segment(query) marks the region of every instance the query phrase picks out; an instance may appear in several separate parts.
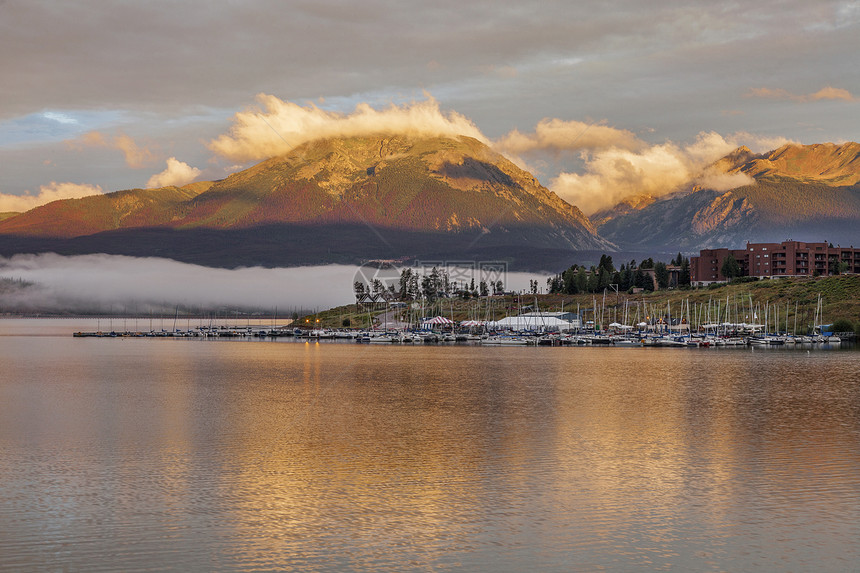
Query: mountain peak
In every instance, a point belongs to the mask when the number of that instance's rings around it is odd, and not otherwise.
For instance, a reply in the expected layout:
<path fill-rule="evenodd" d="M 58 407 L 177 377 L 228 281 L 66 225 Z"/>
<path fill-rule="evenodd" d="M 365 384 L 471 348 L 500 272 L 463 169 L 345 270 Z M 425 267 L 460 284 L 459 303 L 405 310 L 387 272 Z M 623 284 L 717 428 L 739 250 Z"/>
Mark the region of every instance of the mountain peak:
<path fill-rule="evenodd" d="M 288 154 L 270 159 L 217 183 L 196 198 L 183 224 L 193 226 L 244 226 L 282 221 L 297 222 L 330 221 L 352 222 L 399 228 L 454 231 L 477 230 L 507 232 L 512 226 L 547 225 L 561 229 L 571 225 L 580 228 L 600 244 L 591 222 L 579 211 L 539 184 L 535 178 L 481 142 L 470 137 L 418 136 L 397 135 L 316 140 L 297 147 Z"/>
<path fill-rule="evenodd" d="M 382 135 L 378 136 L 315 140 L 216 182 L 196 183 L 186 188 L 123 191 L 80 200 L 72 206 L 64 200 L 0 222 L 0 235 L 73 238 L 111 231 L 115 241 L 118 233 L 155 228 L 173 232 L 177 240 L 187 231 L 248 231 L 278 228 L 281 235 L 305 234 L 312 228 L 326 229 L 322 242 L 335 241 L 339 250 L 346 244 L 365 258 L 374 258 L 372 252 L 362 252 L 365 243 L 355 242 L 356 228 L 376 240 L 381 233 L 409 234 L 416 241 L 426 241 L 423 251 L 442 241 L 471 248 L 476 245 L 499 249 L 507 245 L 519 248 L 564 250 L 613 248 L 612 244 L 598 236 L 588 217 L 544 187 L 531 175 L 479 141 L 469 137 Z M 351 238 L 340 232 L 348 227 Z M 247 244 L 241 247 L 246 252 L 253 247 Z"/>
<path fill-rule="evenodd" d="M 860 143 L 850 142 L 842 144 L 826 143 L 803 145 L 790 143 L 782 146 L 775 150 L 752 159 L 739 169 L 757 179 L 767 177 L 784 177 L 809 182 L 814 181 L 833 186 L 853 185 L 860 182 Z"/>
<path fill-rule="evenodd" d="M 725 156 L 713 163 L 709 169 L 717 172 L 728 173 L 741 169 L 744 165 L 758 156 L 751 151 L 747 146 L 741 146 Z"/>

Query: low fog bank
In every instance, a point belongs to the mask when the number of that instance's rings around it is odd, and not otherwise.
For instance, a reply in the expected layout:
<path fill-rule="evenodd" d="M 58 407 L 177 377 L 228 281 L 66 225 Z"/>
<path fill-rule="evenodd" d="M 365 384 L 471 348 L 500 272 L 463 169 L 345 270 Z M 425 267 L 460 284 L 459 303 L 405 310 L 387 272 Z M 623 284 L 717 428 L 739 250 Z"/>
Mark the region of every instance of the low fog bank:
<path fill-rule="evenodd" d="M 190 312 L 216 309 L 271 312 L 277 309 L 279 314 L 320 310 L 354 302 L 353 282 L 371 277 L 367 267 L 332 265 L 284 268 L 241 268 L 232 270 L 206 267 L 157 258 L 141 258 L 102 254 L 74 256 L 50 254 L 18 255 L 8 258 L 0 257 L 0 313 L 31 312 L 143 314 L 170 311 L 177 307 Z M 546 276 L 529 273 L 507 273 L 500 276 L 507 290 L 528 290 L 530 280 L 537 279 L 545 289 Z M 383 274 L 390 275 L 399 269 L 386 269 Z"/>

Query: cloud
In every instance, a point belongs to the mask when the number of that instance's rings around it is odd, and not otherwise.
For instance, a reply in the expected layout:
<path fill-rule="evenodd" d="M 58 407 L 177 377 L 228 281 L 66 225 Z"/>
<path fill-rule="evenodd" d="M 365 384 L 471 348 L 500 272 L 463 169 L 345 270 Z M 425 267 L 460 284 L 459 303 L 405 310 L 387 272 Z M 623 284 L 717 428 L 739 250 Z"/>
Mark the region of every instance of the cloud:
<path fill-rule="evenodd" d="M 313 140 L 334 137 L 352 137 L 391 133 L 411 135 L 444 136 L 464 135 L 487 141 L 478 128 L 467 118 L 454 112 L 446 113 L 441 111 L 438 102 L 429 96 L 424 100 L 399 106 L 393 104 L 384 110 L 377 110 L 365 103 L 359 103 L 351 114 L 323 110 L 312 104 L 302 106 L 265 94 L 258 94 L 257 99 L 263 109 L 252 109 L 235 114 L 230 131 L 209 142 L 208 146 L 215 153 L 231 160 L 241 162 L 264 159 L 286 153 L 301 144 Z"/>
<path fill-rule="evenodd" d="M 0 212 L 24 212 L 39 206 L 58 200 L 79 198 L 103 193 L 102 187 L 96 185 L 52 182 L 40 187 L 40 192 L 36 195 L 27 194 L 23 195 L 0 194 Z"/>
<path fill-rule="evenodd" d="M 839 100 L 852 102 L 860 100 L 860 99 L 852 94 L 848 90 L 841 88 L 835 88 L 831 86 L 827 86 L 814 93 L 805 95 L 795 94 L 784 89 L 780 88 L 773 89 L 764 87 L 751 89 L 746 96 L 762 98 L 793 101 L 802 103 L 806 103 L 824 100 Z"/>
<path fill-rule="evenodd" d="M 174 156 L 167 159 L 167 168 L 163 171 L 150 177 L 146 185 L 147 188 L 157 188 L 169 186 L 182 186 L 192 182 L 197 177 L 201 174 L 201 170 L 178 160 Z"/>
<path fill-rule="evenodd" d="M 92 131 L 86 133 L 76 140 L 70 141 L 68 142 L 70 147 L 77 149 L 87 146 L 98 147 L 106 147 L 110 146 L 108 139 L 100 132 L 96 131 Z"/>
<path fill-rule="evenodd" d="M 726 191 L 747 185 L 752 185 L 756 182 L 754 178 L 742 172 L 728 173 L 720 172 L 716 170 L 707 170 L 694 181 L 701 187 L 718 191 Z"/>
<path fill-rule="evenodd" d="M 660 195 L 675 190 L 692 177 L 685 163 L 682 150 L 670 143 L 650 147 L 644 151 L 636 152 L 612 148 L 583 158 L 586 163 L 586 174 L 562 172 L 551 181 L 549 187 L 564 200 L 578 207 L 587 215 L 614 206 L 626 198 L 639 194 Z"/>
<path fill-rule="evenodd" d="M 728 154 L 741 144 L 736 138 L 727 139 L 714 132 L 702 132 L 692 144 L 680 146 L 671 142 L 651 146 L 635 151 L 617 148 L 601 150 L 591 154 L 584 151 L 585 173 L 561 173 L 551 181 L 550 188 L 562 198 L 578 207 L 587 215 L 609 208 L 630 197 L 645 194 L 657 197 L 679 190 L 685 185 L 693 183 L 718 185 L 723 190 L 749 183 L 749 179 L 742 177 L 726 177 L 717 172 L 703 173 L 707 166 Z"/>
<path fill-rule="evenodd" d="M 614 148 L 633 150 L 642 148 L 645 144 L 629 131 L 597 124 L 563 120 L 555 118 L 543 118 L 536 126 L 534 132 L 525 134 L 515 129 L 492 143 L 499 152 L 517 155 L 538 151 L 567 152 L 586 149 L 591 150 Z"/>
<path fill-rule="evenodd" d="M 106 147 L 119 150 L 123 152 L 127 166 L 134 169 L 150 166 L 158 161 L 158 154 L 147 147 L 138 145 L 131 136 L 121 133 L 111 138 L 96 130 L 85 134 L 79 138 L 68 142 L 69 148 L 80 149 L 84 147 Z"/>
<path fill-rule="evenodd" d="M 815 93 L 810 95 L 809 98 L 814 101 L 823 100 L 834 100 L 855 101 L 859 100 L 856 96 L 852 95 L 849 91 L 841 88 L 834 88 L 830 86 L 827 86 Z"/>
<path fill-rule="evenodd" d="M 777 149 L 787 144 L 800 144 L 800 142 L 781 136 L 764 136 L 742 131 L 733 134 L 730 138 L 734 141 L 741 142 L 749 148 L 755 153 L 763 153 Z"/>
<path fill-rule="evenodd" d="M 70 125 L 78 125 L 81 123 L 76 119 L 67 114 L 60 112 L 55 112 L 47 111 L 42 113 L 42 116 L 47 119 L 63 124 Z"/>
<path fill-rule="evenodd" d="M 751 177 L 740 173 L 728 174 L 708 166 L 743 144 L 758 154 L 792 142 L 782 137 L 763 137 L 741 131 L 727 138 L 715 132 L 701 132 L 693 143 L 683 146 L 670 142 L 651 146 L 630 131 L 593 123 L 546 118 L 539 122 L 532 133 L 522 133 L 515 129 L 492 143 L 494 148 L 509 155 L 523 167 L 534 169 L 519 156 L 540 157 L 548 152 L 555 155 L 577 151 L 584 165 L 584 173 L 562 172 L 551 180 L 550 189 L 589 215 L 613 206 L 630 197 L 645 194 L 656 197 L 676 191 L 684 186 L 693 184 L 721 191 L 755 183 Z"/>
<path fill-rule="evenodd" d="M 134 168 L 141 168 L 151 164 L 158 160 L 155 153 L 145 147 L 138 146 L 132 138 L 124 134 L 121 134 L 113 138 L 113 145 L 124 153 L 127 166 Z"/>
<path fill-rule="evenodd" d="M 205 267 L 164 259 L 95 254 L 69 257 L 49 253 L 37 255 L 17 255 L 8 259 L 0 258 L 0 275 L 17 278 L 38 284 L 40 288 L 26 294 L 26 298 L 15 301 L 17 305 L 48 309 L 113 308 L 128 308 L 137 305 L 160 308 L 181 305 L 189 307 L 274 308 L 282 309 L 321 306 L 326 307 L 353 302 L 352 283 L 355 267 L 337 265 L 303 268 L 248 268 L 232 270 Z"/>
<path fill-rule="evenodd" d="M 67 256 L 48 253 L 37 255 L 17 255 L 10 258 L 0 257 L 0 276 L 25 280 L 39 285 L 21 293 L 0 297 L 0 302 L 5 308 L 72 311 L 79 310 L 99 310 L 103 312 L 127 310 L 148 312 L 150 308 L 172 310 L 175 305 L 193 308 L 227 307 L 232 310 L 244 308 L 279 310 L 285 314 L 293 309 L 328 308 L 354 302 L 353 283 L 361 267 L 346 265 L 333 265 L 287 268 L 267 268 L 255 267 L 235 269 L 212 268 L 152 257 L 143 258 L 102 254 Z M 539 279 L 540 284 L 545 284 L 545 276 L 528 273 L 508 273 L 503 277 L 507 289 L 526 290 L 529 279 Z"/>

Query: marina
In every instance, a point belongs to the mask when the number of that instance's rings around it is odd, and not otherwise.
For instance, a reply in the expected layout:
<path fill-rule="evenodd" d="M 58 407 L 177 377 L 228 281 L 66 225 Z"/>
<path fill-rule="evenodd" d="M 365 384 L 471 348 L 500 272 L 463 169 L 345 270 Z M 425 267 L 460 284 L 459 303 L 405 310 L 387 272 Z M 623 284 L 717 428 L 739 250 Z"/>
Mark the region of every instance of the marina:
<path fill-rule="evenodd" d="M 816 346 L 852 343 L 856 335 L 850 318 L 856 314 L 854 299 L 844 297 L 859 285 L 854 277 L 835 277 L 819 280 L 779 280 L 733 285 L 717 290 L 712 288 L 636 294 L 607 292 L 574 296 L 505 293 L 497 296 L 467 297 L 438 294 L 435 299 L 398 300 L 385 297 L 315 312 L 291 312 L 292 318 L 278 317 L 277 307 L 267 313 L 263 308 L 254 312 L 223 309 L 198 314 L 176 308 L 171 316 L 161 310 L 160 316 L 94 316 L 95 327 L 76 329 L 72 335 L 77 338 L 168 338 L 172 339 L 307 340 L 386 344 L 461 344 L 495 346 L 596 346 L 664 348 L 668 347 L 707 348 L 738 347 Z"/>
<path fill-rule="evenodd" d="M 493 346 L 580 346 L 647 347 L 699 347 L 703 348 L 800 345 L 804 347 L 841 344 L 843 339 L 831 333 L 798 336 L 785 333 L 764 334 L 756 330 L 733 329 L 725 335 L 656 333 L 652 331 L 632 333 L 605 333 L 593 331 L 554 333 L 527 331 L 488 331 L 477 334 L 473 330 L 389 330 L 307 329 L 284 327 L 266 329 L 242 327 L 221 326 L 212 328 L 206 327 L 191 330 L 159 331 L 77 331 L 72 334 L 76 338 L 133 338 L 212 339 L 285 339 L 323 341 L 346 341 L 375 344 L 463 344 Z"/>
<path fill-rule="evenodd" d="M 789 325 L 789 307 L 785 307 L 784 322 L 780 321 L 779 306 L 754 304 L 751 298 L 744 308 L 730 304 L 730 300 L 692 306 L 687 301 L 674 315 L 668 301 L 664 309 L 656 304 L 631 305 L 625 299 L 619 323 L 618 306 L 614 309 L 599 308 L 595 299 L 592 315 L 600 320 L 582 320 L 587 311 L 577 308 L 576 313 L 532 311 L 496 320 L 456 320 L 441 315 L 419 318 L 387 308 L 369 320 L 374 328 L 327 328 L 305 321 L 290 321 L 286 324 L 249 324 L 240 326 L 225 319 L 221 323 L 203 322 L 192 328 L 190 318 L 185 319 L 186 329 L 179 329 L 175 318 L 172 330 L 153 328 L 150 319 L 150 330 L 113 330 L 113 318 L 97 319 L 98 330 L 76 330 L 72 335 L 77 338 L 187 338 L 210 339 L 277 339 L 341 341 L 376 344 L 465 344 L 495 346 L 541 346 L 688 347 L 705 348 L 760 346 L 798 346 L 835 345 L 854 342 L 854 332 L 835 333 L 822 323 L 822 301 L 819 295 L 810 327 L 798 329 L 798 309 L 795 305 L 793 326 Z M 740 317 L 758 319 L 761 314 L 762 322 L 731 322 Z M 110 330 L 101 330 L 101 320 L 108 320 Z M 601 327 L 611 315 L 615 320 L 605 327 Z M 533 308 L 540 308 L 536 297 Z M 129 319 L 118 319 L 126 326 Z"/>

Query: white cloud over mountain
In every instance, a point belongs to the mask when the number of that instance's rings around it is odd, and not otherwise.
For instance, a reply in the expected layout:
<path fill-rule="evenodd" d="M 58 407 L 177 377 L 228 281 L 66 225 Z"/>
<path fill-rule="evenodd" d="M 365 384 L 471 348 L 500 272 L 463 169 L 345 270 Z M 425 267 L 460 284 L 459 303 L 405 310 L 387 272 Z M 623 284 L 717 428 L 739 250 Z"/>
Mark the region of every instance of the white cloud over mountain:
<path fill-rule="evenodd" d="M 67 182 L 60 183 L 52 182 L 42 186 L 37 194 L 25 194 L 21 195 L 7 194 L 0 194 L 0 212 L 23 212 L 54 201 L 65 199 L 74 199 L 103 193 L 102 187 L 86 184 L 79 184 Z"/>

